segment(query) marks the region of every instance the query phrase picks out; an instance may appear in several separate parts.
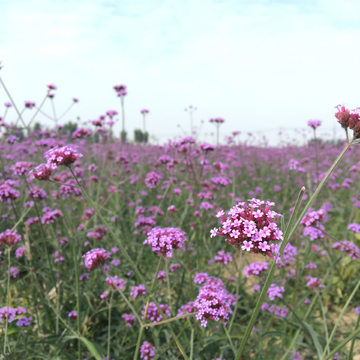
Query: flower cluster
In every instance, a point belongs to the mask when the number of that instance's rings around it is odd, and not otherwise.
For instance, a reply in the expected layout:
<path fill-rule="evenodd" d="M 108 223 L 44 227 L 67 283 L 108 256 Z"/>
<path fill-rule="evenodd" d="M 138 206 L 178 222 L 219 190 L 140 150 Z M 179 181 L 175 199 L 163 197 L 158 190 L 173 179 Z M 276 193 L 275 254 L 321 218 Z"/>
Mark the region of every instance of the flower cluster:
<path fill-rule="evenodd" d="M 61 165 L 68 166 L 75 162 L 78 158 L 82 157 L 83 155 L 77 151 L 77 146 L 73 145 L 65 145 L 67 146 L 59 147 L 55 147 L 45 152 L 44 156 L 48 163 L 49 164 L 53 164 L 57 166 Z"/>
<path fill-rule="evenodd" d="M 73 320 L 77 319 L 77 312 L 78 311 L 72 310 L 68 315 L 69 318 Z"/>
<path fill-rule="evenodd" d="M 283 286 L 280 287 L 275 284 L 271 284 L 267 291 L 267 295 L 268 295 L 270 300 L 272 301 L 276 298 L 275 297 L 283 298 L 282 294 L 285 290 Z"/>
<path fill-rule="evenodd" d="M 348 228 L 346 228 L 356 233 L 360 233 L 360 225 L 356 223 L 352 223 L 350 224 L 349 224 Z"/>
<path fill-rule="evenodd" d="M 146 176 L 144 183 L 148 188 L 153 189 L 159 184 L 161 179 L 163 178 L 162 174 L 155 172 L 149 172 Z"/>
<path fill-rule="evenodd" d="M 155 355 L 155 347 L 150 344 L 149 342 L 145 341 L 144 341 L 140 348 L 140 358 L 146 360 L 152 360 Z"/>
<path fill-rule="evenodd" d="M 43 189 L 41 189 L 36 186 L 32 186 L 29 190 L 28 195 L 28 197 L 35 199 L 37 199 L 41 200 L 47 197 L 47 194 L 45 190 Z"/>
<path fill-rule="evenodd" d="M 214 260 L 217 262 L 224 263 L 222 264 L 226 265 L 233 260 L 232 256 L 230 252 L 225 253 L 224 251 L 220 251 L 216 254 L 218 255 L 215 255 Z"/>
<path fill-rule="evenodd" d="M 4 307 L 0 308 L 0 321 L 3 319 L 8 319 L 8 323 L 10 323 L 14 320 L 17 315 L 25 314 L 26 313 L 26 309 L 23 308 L 19 306 L 20 307 L 15 308 L 9 307 L 8 309 L 5 305 Z M 29 318 L 27 322 L 28 322 L 33 319 Z M 23 326 L 24 325 L 18 324 L 16 325 L 21 326 Z M 28 323 L 25 325 L 29 325 Z"/>
<path fill-rule="evenodd" d="M 82 256 L 85 260 L 84 262 L 86 267 L 88 271 L 93 271 L 93 270 L 101 265 L 105 264 L 105 263 L 109 256 L 108 255 L 105 249 L 98 248 L 96 249 L 92 249 Z"/>
<path fill-rule="evenodd" d="M 359 249 L 356 245 L 347 240 L 345 240 L 341 242 L 335 242 L 332 247 L 335 249 L 340 249 L 340 251 L 345 252 L 347 253 L 352 260 L 357 260 L 355 259 L 360 258 L 360 254 Z"/>
<path fill-rule="evenodd" d="M 197 308 L 195 306 L 195 302 L 191 301 L 186 304 L 180 307 L 178 310 L 177 316 L 180 316 L 185 314 L 189 314 L 197 311 Z"/>
<path fill-rule="evenodd" d="M 206 327 L 208 319 L 216 321 L 220 320 L 225 326 L 229 316 L 232 312 L 228 298 L 228 293 L 223 286 L 218 286 L 210 285 L 206 285 L 200 288 L 197 298 L 194 303 L 194 306 L 197 310 L 196 319 L 201 321 L 201 326 Z"/>
<path fill-rule="evenodd" d="M 307 125 L 308 123 L 308 126 L 313 128 L 314 129 L 315 129 L 321 125 L 322 121 L 320 120 L 308 120 Z"/>
<path fill-rule="evenodd" d="M 184 242 L 188 240 L 185 232 L 177 228 L 164 228 L 156 227 L 147 234 L 148 236 L 144 243 L 152 247 L 152 251 L 157 252 L 159 256 L 162 255 L 166 255 L 167 259 L 172 257 L 173 250 L 178 249 L 186 250 L 184 244 Z"/>
<path fill-rule="evenodd" d="M 39 180 L 49 180 L 52 173 L 57 168 L 55 164 L 46 164 L 42 163 L 33 169 L 29 172 L 29 179 L 32 180 L 34 179 Z"/>
<path fill-rule="evenodd" d="M 254 253 L 259 253 L 273 257 L 271 254 L 274 250 L 273 244 L 269 245 L 271 241 L 278 241 L 283 239 L 283 233 L 277 226 L 276 221 L 280 215 L 269 209 L 275 203 L 262 201 L 257 199 L 251 199 L 247 205 L 245 202 L 240 202 L 228 211 L 228 217 L 223 216 L 225 215 L 223 210 L 219 211 L 216 216 L 222 221 L 222 227 L 211 230 L 211 237 L 218 235 L 224 237 L 226 241 L 236 248 L 241 246 L 242 250 L 250 251 Z M 264 208 L 260 207 L 265 204 Z"/>
<path fill-rule="evenodd" d="M 320 279 L 313 277 L 309 276 L 305 276 L 305 279 L 309 282 L 305 285 L 308 287 L 312 290 L 316 289 L 314 288 L 322 289 L 326 286 L 322 284 L 321 285 L 322 280 L 320 277 Z"/>
<path fill-rule="evenodd" d="M 126 314 L 126 313 L 122 315 L 122 318 L 128 327 L 133 327 L 131 326 L 135 323 L 136 317 L 132 314 Z"/>
<path fill-rule="evenodd" d="M 297 256 L 298 252 L 296 247 L 290 244 L 290 242 L 285 246 L 282 257 L 278 262 L 277 264 L 278 268 L 289 266 L 295 261 L 295 256 Z M 275 253 L 279 253 L 281 245 L 282 244 L 275 244 L 274 247 L 274 251 Z"/>
<path fill-rule="evenodd" d="M 0 234 L 0 246 L 6 246 L 6 245 L 10 246 L 15 245 L 20 241 L 21 241 L 21 236 L 17 234 L 17 230 L 16 229 L 12 231 L 9 229 L 8 229 L 1 233 Z"/>
<path fill-rule="evenodd" d="M 86 137 L 90 137 L 92 135 L 92 131 L 89 129 L 82 128 L 78 128 L 73 132 L 72 136 L 74 139 Z"/>
<path fill-rule="evenodd" d="M 261 307 L 262 312 L 263 311 L 267 311 L 274 314 L 274 315 L 279 316 L 285 318 L 287 315 L 289 310 L 285 307 L 281 307 L 273 305 L 270 306 L 269 304 L 265 303 L 263 303 Z"/>
<path fill-rule="evenodd" d="M 87 233 L 86 237 L 91 237 L 96 241 L 102 240 L 106 235 L 107 233 L 107 228 L 104 226 L 99 228 L 93 230 L 93 231 Z"/>
<path fill-rule="evenodd" d="M 26 174 L 28 172 L 29 168 L 29 167 L 33 164 L 28 162 L 22 161 L 18 161 L 20 162 L 16 162 L 15 165 L 11 166 L 11 169 L 15 175 L 21 176 Z"/>
<path fill-rule="evenodd" d="M 148 308 L 147 315 L 146 313 L 146 318 L 151 320 L 153 322 L 158 322 L 162 320 L 162 316 L 154 302 L 150 302 Z M 172 308 L 168 305 L 166 304 L 159 304 L 159 306 L 165 317 L 168 318 L 170 315 L 170 311 L 168 311 Z M 144 307 L 141 313 L 144 317 L 146 306 L 145 304 Z"/>
<path fill-rule="evenodd" d="M 147 292 L 146 291 L 145 285 L 141 284 L 139 286 L 135 286 L 131 288 L 130 297 L 131 295 L 134 299 L 135 298 L 140 295 L 146 295 Z"/>
<path fill-rule="evenodd" d="M 46 212 L 43 216 L 41 220 L 42 225 L 43 224 L 47 224 L 52 223 L 59 217 L 63 217 L 63 213 L 61 212 L 62 211 L 57 209 L 52 211 L 51 210 Z"/>
<path fill-rule="evenodd" d="M 263 271 L 267 271 L 269 267 L 269 266 L 268 262 L 254 262 L 252 263 L 251 263 L 247 266 L 244 269 L 245 276 L 248 278 L 251 275 L 260 275 Z"/>
<path fill-rule="evenodd" d="M 337 108 L 337 113 L 335 113 L 335 117 L 339 120 L 338 121 L 344 129 L 351 128 L 354 132 L 354 137 L 356 138 L 360 138 L 360 109 L 358 108 L 351 110 L 347 109 L 344 104 L 335 106 L 336 110 Z"/>
<path fill-rule="evenodd" d="M 114 289 L 115 289 L 119 288 L 120 290 L 124 288 L 126 283 L 126 281 L 122 279 L 117 277 L 118 276 L 115 276 L 111 277 L 107 277 L 106 280 L 107 284 Z"/>
<path fill-rule="evenodd" d="M 15 185 L 14 181 L 10 180 L 6 180 L 5 182 L 0 181 L 0 200 L 2 203 L 5 199 L 10 205 L 11 201 L 11 200 L 15 200 L 20 196 L 20 192 L 13 187 Z"/>
<path fill-rule="evenodd" d="M 304 226 L 305 227 L 314 226 L 319 226 L 319 222 L 323 220 L 323 216 L 325 212 L 323 209 L 319 209 L 318 211 L 313 211 L 311 210 L 307 212 L 307 213 L 301 221 L 300 224 Z"/>

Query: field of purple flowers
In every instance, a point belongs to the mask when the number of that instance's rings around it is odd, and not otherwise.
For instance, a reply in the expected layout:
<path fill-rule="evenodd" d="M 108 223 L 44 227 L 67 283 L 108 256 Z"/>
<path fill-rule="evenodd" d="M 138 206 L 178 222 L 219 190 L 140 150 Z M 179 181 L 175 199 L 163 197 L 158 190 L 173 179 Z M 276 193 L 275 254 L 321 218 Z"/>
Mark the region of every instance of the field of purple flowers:
<path fill-rule="evenodd" d="M 180 138 L 161 146 L 148 144 L 145 127 L 137 143 L 126 140 L 124 117 L 121 137 L 117 138 L 111 133 L 117 111 L 111 111 L 86 125 L 67 132 L 59 125 L 54 111 L 54 127 L 44 130 L 33 122 L 43 106 L 26 101 L 24 109 L 18 109 L 10 97 L 0 121 L 1 131 L 0 196 L 1 206 L 0 237 L 1 278 L 0 295 L 0 351 L 3 359 L 225 359 L 279 359 L 283 360 L 316 359 L 360 359 L 360 340 L 355 339 L 360 331 L 359 257 L 360 225 L 360 152 L 357 144 L 360 133 L 359 111 L 337 106 L 334 120 L 345 129 L 343 142 L 326 142 L 315 136 L 321 121 L 313 120 L 307 124 L 314 130 L 314 139 L 303 146 L 284 144 L 281 148 L 252 145 L 251 141 L 240 142 L 236 131 L 226 145 L 202 143 L 191 137 Z M 127 87 L 120 86 L 114 88 L 123 105 Z M 50 84 L 44 101 L 53 101 L 55 86 Z M 210 119 L 219 128 L 223 119 Z M 32 118 L 26 122 L 23 118 L 32 110 Z M 144 126 L 147 110 L 143 110 Z"/>

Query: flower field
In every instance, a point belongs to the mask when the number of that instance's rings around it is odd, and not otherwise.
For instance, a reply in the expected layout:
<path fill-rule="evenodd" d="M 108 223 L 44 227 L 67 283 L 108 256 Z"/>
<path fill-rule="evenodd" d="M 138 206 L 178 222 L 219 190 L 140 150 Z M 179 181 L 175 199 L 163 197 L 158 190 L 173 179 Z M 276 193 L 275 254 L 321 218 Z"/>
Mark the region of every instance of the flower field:
<path fill-rule="evenodd" d="M 117 111 L 110 111 L 90 123 L 66 133 L 57 121 L 46 129 L 36 128 L 31 120 L 26 123 L 23 118 L 30 110 L 34 116 L 42 109 L 27 101 L 22 111 L 9 102 L 0 123 L 2 130 L 0 180 L 1 219 L 0 224 L 1 277 L 0 296 L 0 350 L 4 359 L 222 359 L 227 360 L 238 359 L 360 359 L 359 323 L 360 191 L 359 113 L 338 105 L 334 118 L 344 130 L 344 140 L 339 142 L 324 141 L 315 135 L 321 122 L 313 120 L 307 124 L 314 130 L 314 139 L 301 146 L 285 144 L 280 148 L 254 145 L 250 140 L 241 142 L 236 131 L 226 145 L 204 143 L 190 136 L 172 140 L 162 146 L 126 140 L 124 117 L 121 137 L 117 138 L 111 133 Z M 115 89 L 123 105 L 127 87 Z M 53 101 L 51 96 L 57 87 L 49 84 L 46 101 Z M 223 119 L 210 119 L 219 132 Z"/>

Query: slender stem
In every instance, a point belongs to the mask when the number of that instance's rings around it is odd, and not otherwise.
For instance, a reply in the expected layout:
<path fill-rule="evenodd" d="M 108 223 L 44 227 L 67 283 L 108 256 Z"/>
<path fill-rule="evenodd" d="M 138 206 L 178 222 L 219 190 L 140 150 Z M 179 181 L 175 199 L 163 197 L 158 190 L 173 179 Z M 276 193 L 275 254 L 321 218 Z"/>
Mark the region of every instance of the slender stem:
<path fill-rule="evenodd" d="M 142 325 L 146 322 L 146 318 L 150 301 L 151 298 L 155 288 L 155 285 L 160 268 L 162 257 L 161 255 L 160 257 L 156 271 L 155 276 L 153 280 L 150 292 L 148 296 L 147 302 L 146 304 L 144 313 L 143 318 L 144 321 Z M 144 329 L 143 325 L 140 329 L 137 341 L 137 343 L 134 355 L 134 360 L 137 360 L 140 347 L 141 340 Z"/>
<path fill-rule="evenodd" d="M 346 360 L 353 360 L 353 351 L 355 342 L 355 338 L 353 338 L 351 344 L 349 352 L 348 359 Z M 355 330 L 359 328 L 360 320 L 360 310 L 359 312 L 359 316 L 358 314 L 357 321 L 355 326 Z"/>
<path fill-rule="evenodd" d="M 169 276 L 169 271 L 168 260 L 166 257 L 165 261 L 166 267 L 166 275 L 167 283 L 168 297 L 168 301 L 171 301 L 171 292 Z"/>
<path fill-rule="evenodd" d="M 110 342 L 111 336 L 110 338 L 111 332 L 111 312 L 113 296 L 113 291 L 112 289 L 111 294 L 109 306 L 108 324 L 108 335 L 107 352 L 107 360 L 110 360 Z"/>
<path fill-rule="evenodd" d="M 191 331 L 190 346 L 190 356 L 189 360 L 193 360 L 193 356 L 194 344 L 194 330 L 192 327 Z"/>
<path fill-rule="evenodd" d="M 232 350 L 234 354 L 235 355 L 236 355 L 236 351 L 230 336 L 229 333 L 229 332 L 226 328 L 226 326 L 224 326 L 224 330 L 226 334 L 228 340 L 230 344 Z"/>
<path fill-rule="evenodd" d="M 10 256 L 11 252 L 10 247 L 7 248 L 8 256 L 8 263 L 7 290 L 7 316 L 5 319 L 5 325 L 4 344 L 4 355 L 6 354 L 7 340 L 8 340 L 7 335 L 9 315 L 10 299 L 10 266 L 11 258 Z M 10 348 L 9 346 L 9 351 L 11 352 Z"/>
<path fill-rule="evenodd" d="M 72 239 L 73 257 L 73 258 L 75 269 L 76 290 L 77 294 L 77 328 L 79 336 L 81 336 L 80 308 L 81 306 L 80 290 L 79 277 L 78 260 L 76 255 L 76 246 L 75 241 L 76 240 Z M 78 358 L 81 359 L 81 342 L 82 341 L 78 340 Z"/>
<path fill-rule="evenodd" d="M 158 322 L 148 324 L 144 324 L 143 322 L 142 326 L 146 328 L 154 326 L 160 325 L 174 321 L 197 314 L 197 312 L 191 312 L 193 313 L 188 313 L 178 316 L 168 319 Z"/>

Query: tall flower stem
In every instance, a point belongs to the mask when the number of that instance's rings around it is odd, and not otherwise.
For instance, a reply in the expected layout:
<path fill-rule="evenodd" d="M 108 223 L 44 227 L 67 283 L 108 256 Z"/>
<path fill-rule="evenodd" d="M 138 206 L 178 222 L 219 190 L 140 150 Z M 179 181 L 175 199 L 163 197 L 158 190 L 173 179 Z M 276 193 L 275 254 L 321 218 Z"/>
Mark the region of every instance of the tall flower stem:
<path fill-rule="evenodd" d="M 111 312 L 113 296 L 113 291 L 112 289 L 111 294 L 109 306 L 108 324 L 108 335 L 107 352 L 107 360 L 110 360 L 110 342 L 111 336 L 110 338 L 111 332 Z"/>
<path fill-rule="evenodd" d="M 355 342 L 355 338 L 353 338 L 351 344 L 349 352 L 348 359 L 346 360 L 353 360 L 353 351 Z M 360 320 L 360 310 L 359 312 L 359 316 L 358 314 L 357 321 L 355 326 L 355 330 L 359 328 Z"/>
<path fill-rule="evenodd" d="M 160 257 L 156 271 L 155 276 L 153 280 L 149 295 L 148 296 L 145 308 L 143 319 L 144 323 L 145 323 L 148 310 L 149 304 L 155 288 L 155 285 L 160 268 L 162 260 L 162 256 L 160 256 Z M 136 360 L 138 359 L 138 355 L 140 347 L 141 340 L 144 329 L 144 326 L 141 326 L 138 337 L 137 342 L 136 348 L 133 359 Z"/>
<path fill-rule="evenodd" d="M 296 230 L 299 225 L 301 221 L 327 181 L 331 174 L 344 156 L 348 149 L 353 145 L 352 142 L 347 142 L 347 144 L 341 152 L 337 158 L 331 166 L 326 175 L 322 180 L 304 208 L 300 215 L 296 220 L 294 225 L 291 230 L 291 226 L 294 216 L 299 208 L 301 203 L 302 198 L 304 194 L 305 188 L 303 187 L 299 195 L 296 203 L 295 208 L 291 217 L 289 223 L 285 232 L 284 239 L 281 245 L 280 250 L 280 255 L 282 255 L 285 247 Z M 273 263 L 257 303 L 241 343 L 237 354 L 234 360 L 239 360 L 242 354 L 251 331 L 261 307 L 267 291 L 270 285 L 276 267 L 276 263 L 274 261 Z"/>
<path fill-rule="evenodd" d="M 9 317 L 10 297 L 10 266 L 11 258 L 10 256 L 11 252 L 10 247 L 7 248 L 8 256 L 8 263 L 7 290 L 7 316 L 5 319 L 5 324 L 4 343 L 4 355 L 6 354 L 7 340 L 8 340 L 7 337 L 8 323 Z M 9 351 L 11 352 L 10 349 L 9 347 Z"/>
<path fill-rule="evenodd" d="M 73 257 L 74 264 L 75 268 L 76 291 L 77 295 L 77 328 L 79 336 L 80 338 L 81 334 L 81 330 L 80 313 L 80 309 L 81 305 L 80 300 L 81 302 L 80 295 L 79 272 L 78 265 L 78 261 L 76 251 L 76 246 L 75 241 L 76 240 L 72 239 Z M 79 339 L 78 342 L 78 358 L 81 359 L 81 343 Z"/>
<path fill-rule="evenodd" d="M 193 313 L 188 313 L 181 315 L 168 319 L 159 322 L 147 324 L 144 324 L 143 322 L 142 326 L 146 328 L 154 326 L 156 326 L 168 323 L 174 321 L 182 319 L 186 317 L 187 317 L 198 314 L 196 313 L 198 312 L 191 312 Z"/>

